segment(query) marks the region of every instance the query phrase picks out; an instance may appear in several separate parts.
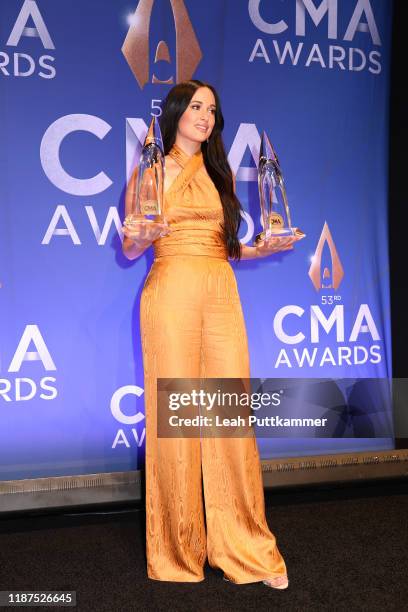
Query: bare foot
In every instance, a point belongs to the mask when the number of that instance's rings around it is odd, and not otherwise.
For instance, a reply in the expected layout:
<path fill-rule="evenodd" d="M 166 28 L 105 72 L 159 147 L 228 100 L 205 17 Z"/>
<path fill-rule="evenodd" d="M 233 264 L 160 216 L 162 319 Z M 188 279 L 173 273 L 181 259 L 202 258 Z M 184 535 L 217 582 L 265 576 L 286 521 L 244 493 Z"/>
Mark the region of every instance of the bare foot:
<path fill-rule="evenodd" d="M 288 588 L 289 583 L 287 575 L 282 575 L 284 576 L 279 576 L 274 578 L 270 578 L 262 581 L 265 585 L 269 587 L 283 590 L 284 589 Z"/>
<path fill-rule="evenodd" d="M 287 575 L 282 575 L 284 576 L 273 577 L 275 578 L 266 579 L 262 581 L 266 586 L 282 590 L 288 588 L 289 583 Z M 225 576 L 222 578 L 226 581 L 231 581 L 226 577 Z"/>

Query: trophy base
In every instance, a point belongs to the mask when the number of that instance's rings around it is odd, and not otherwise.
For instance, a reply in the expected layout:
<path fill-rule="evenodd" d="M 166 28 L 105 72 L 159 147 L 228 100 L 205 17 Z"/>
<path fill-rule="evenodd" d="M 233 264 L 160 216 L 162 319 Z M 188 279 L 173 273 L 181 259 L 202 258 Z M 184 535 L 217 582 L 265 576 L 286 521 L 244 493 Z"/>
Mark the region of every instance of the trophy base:
<path fill-rule="evenodd" d="M 285 238 L 295 236 L 300 238 L 305 236 L 304 232 L 303 232 L 298 228 L 284 228 L 280 231 L 276 231 L 269 234 L 268 238 Z M 262 231 L 256 235 L 253 245 L 254 246 L 258 245 L 260 242 L 264 241 L 266 236 L 266 232 Z"/>
<path fill-rule="evenodd" d="M 143 223 L 166 223 L 162 215 L 156 215 L 149 217 L 142 214 L 136 214 L 132 213 L 134 214 L 127 215 L 124 221 L 124 226 L 130 227 L 133 225 Z"/>

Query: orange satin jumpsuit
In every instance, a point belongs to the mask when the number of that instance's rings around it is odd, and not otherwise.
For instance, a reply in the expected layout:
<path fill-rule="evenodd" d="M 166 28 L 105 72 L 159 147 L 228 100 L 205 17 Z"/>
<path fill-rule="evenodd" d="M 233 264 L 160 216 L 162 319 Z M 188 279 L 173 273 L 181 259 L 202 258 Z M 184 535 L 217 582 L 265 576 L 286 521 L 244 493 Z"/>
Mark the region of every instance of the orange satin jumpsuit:
<path fill-rule="evenodd" d="M 249 583 L 286 574 L 286 566 L 266 521 L 261 466 L 255 437 L 229 438 L 157 438 L 157 378 L 198 378 L 202 377 L 249 378 L 250 372 L 246 330 L 236 280 L 219 230 L 223 217 L 222 205 L 216 188 L 206 172 L 201 151 L 190 157 L 175 145 L 169 153 L 182 169 L 165 194 L 165 214 L 173 233 L 154 241 L 155 258 L 144 285 L 140 306 L 141 334 L 145 384 L 146 448 L 146 545 L 148 578 L 165 581 L 196 582 L 204 580 L 204 565 L 207 557 L 210 565 L 223 571 L 225 577 L 236 583 Z"/>

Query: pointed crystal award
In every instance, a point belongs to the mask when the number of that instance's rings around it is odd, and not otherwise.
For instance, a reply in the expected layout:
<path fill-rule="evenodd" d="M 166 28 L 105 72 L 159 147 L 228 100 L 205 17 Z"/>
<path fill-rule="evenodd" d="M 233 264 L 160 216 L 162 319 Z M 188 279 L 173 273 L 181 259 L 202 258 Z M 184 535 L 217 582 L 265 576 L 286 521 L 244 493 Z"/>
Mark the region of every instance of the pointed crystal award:
<path fill-rule="evenodd" d="M 136 189 L 134 191 L 134 196 L 132 201 L 131 212 L 125 218 L 124 224 L 129 227 L 134 223 L 147 222 L 152 222 L 165 223 L 163 212 L 164 186 L 164 178 L 165 166 L 163 142 L 159 124 L 154 115 L 149 127 L 142 150 L 138 169 Z"/>
<path fill-rule="evenodd" d="M 258 169 L 258 183 L 260 200 L 261 216 L 263 228 L 262 232 L 256 235 L 254 244 L 272 237 L 286 237 L 304 234 L 297 228 L 293 228 L 291 222 L 289 207 L 282 173 L 278 157 L 265 131 L 262 135 Z"/>

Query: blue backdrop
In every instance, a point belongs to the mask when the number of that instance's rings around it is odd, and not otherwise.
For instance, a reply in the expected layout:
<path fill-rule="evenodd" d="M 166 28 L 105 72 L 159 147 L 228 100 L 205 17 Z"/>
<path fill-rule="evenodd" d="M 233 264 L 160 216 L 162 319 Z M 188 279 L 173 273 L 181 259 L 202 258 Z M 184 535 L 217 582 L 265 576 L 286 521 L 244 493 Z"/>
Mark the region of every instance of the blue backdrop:
<path fill-rule="evenodd" d="M 193 77 L 211 82 L 220 92 L 226 124 L 224 138 L 232 168 L 237 176 L 237 192 L 246 211 L 239 237 L 248 245 L 260 228 L 256 173 L 261 131 L 265 128 L 278 153 L 285 177 L 293 222 L 308 235 L 292 252 L 234 265 L 248 329 L 252 377 L 391 377 L 391 355 L 387 223 L 388 100 L 392 1 L 383 0 L 208 0 L 205 5 L 191 0 L 65 0 L 3 0 L 0 9 L 0 439 L 0 479 L 9 479 L 135 469 L 142 465 L 144 448 L 143 375 L 138 316 L 141 289 L 152 260 L 152 252 L 131 263 L 120 253 L 125 184 L 152 114 L 158 114 L 160 102 L 175 82 Z M 304 455 L 354 450 L 394 448 L 392 438 L 353 438 L 348 428 L 341 439 L 259 439 L 261 457 Z"/>

